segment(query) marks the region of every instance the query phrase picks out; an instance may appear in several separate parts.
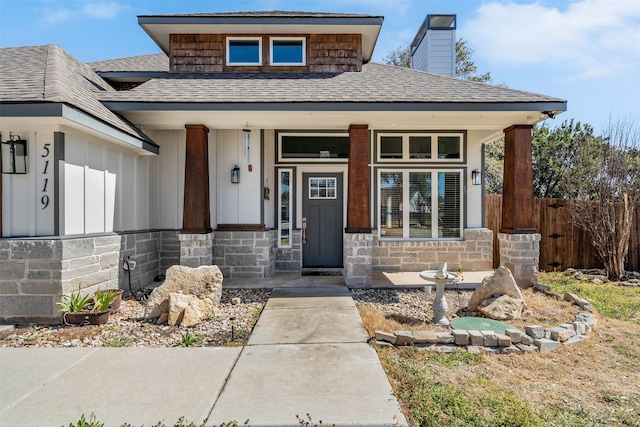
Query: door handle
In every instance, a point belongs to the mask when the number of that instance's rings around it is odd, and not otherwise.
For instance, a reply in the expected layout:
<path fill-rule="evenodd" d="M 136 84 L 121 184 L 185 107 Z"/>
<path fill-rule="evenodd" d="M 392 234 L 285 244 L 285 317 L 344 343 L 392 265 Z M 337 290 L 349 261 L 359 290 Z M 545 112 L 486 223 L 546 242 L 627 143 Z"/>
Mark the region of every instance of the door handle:
<path fill-rule="evenodd" d="M 306 234 L 307 222 L 306 218 L 302 218 L 302 244 L 306 244 L 307 243 Z"/>

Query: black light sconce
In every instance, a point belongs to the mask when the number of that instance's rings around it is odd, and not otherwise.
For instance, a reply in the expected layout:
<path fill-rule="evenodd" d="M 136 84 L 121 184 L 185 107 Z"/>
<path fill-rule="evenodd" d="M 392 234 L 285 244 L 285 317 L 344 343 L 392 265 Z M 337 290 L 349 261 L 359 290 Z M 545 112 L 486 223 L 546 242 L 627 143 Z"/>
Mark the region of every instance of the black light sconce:
<path fill-rule="evenodd" d="M 237 166 L 239 165 L 235 165 L 233 169 L 232 167 L 231 174 L 231 183 L 236 184 L 238 184 L 240 181 L 239 174 L 240 176 L 240 168 Z"/>
<path fill-rule="evenodd" d="M 482 181 L 482 177 L 481 173 L 478 169 L 474 169 L 472 172 L 471 176 L 473 185 L 481 185 Z"/>
<path fill-rule="evenodd" d="M 7 174 L 26 174 L 27 172 L 26 164 L 27 150 L 27 141 L 20 138 L 20 136 L 10 133 L 9 141 L 1 142 L 1 148 L 0 152 L 2 173 Z"/>

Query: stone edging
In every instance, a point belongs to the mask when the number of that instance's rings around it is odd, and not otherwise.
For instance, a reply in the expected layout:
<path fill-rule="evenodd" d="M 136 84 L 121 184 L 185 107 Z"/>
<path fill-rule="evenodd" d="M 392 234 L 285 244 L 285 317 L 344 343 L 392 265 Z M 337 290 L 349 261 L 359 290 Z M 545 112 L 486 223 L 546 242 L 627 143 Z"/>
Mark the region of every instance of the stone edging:
<path fill-rule="evenodd" d="M 413 345 L 419 348 L 433 351 L 450 352 L 457 348 L 465 348 L 468 352 L 476 354 L 485 353 L 521 353 L 531 351 L 547 352 L 556 350 L 565 345 L 570 345 L 582 342 L 598 323 L 595 315 L 591 313 L 592 308 L 590 303 L 576 295 L 567 293 L 563 298 L 590 312 L 580 312 L 574 322 L 562 324 L 556 327 L 548 328 L 538 325 L 526 326 L 524 332 L 516 328 L 505 330 L 505 334 L 499 334 L 492 331 L 466 330 L 454 329 L 450 332 L 418 331 L 414 333 L 407 331 L 396 331 L 392 333 L 376 330 L 374 339 L 378 345 L 389 346 L 402 346 Z M 546 289 L 539 289 L 546 293 L 551 293 Z M 551 294 L 560 300 L 560 295 Z"/>

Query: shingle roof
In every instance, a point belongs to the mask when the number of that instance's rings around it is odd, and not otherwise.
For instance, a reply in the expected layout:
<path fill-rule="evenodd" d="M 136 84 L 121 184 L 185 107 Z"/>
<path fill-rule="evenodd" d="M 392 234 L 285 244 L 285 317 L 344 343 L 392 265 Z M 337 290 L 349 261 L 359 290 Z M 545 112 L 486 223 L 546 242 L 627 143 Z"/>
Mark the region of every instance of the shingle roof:
<path fill-rule="evenodd" d="M 55 45 L 43 45 L 39 46 L 0 48 L 0 103 L 23 103 L 27 102 L 50 103 L 66 103 L 128 134 L 151 144 L 156 145 L 147 136 L 123 118 L 105 107 L 98 99 L 97 93 L 115 93 L 114 89 L 88 66 Z"/>
<path fill-rule="evenodd" d="M 335 74 L 323 73 L 211 73 L 204 74 L 167 73 L 128 91 L 101 93 L 99 98 L 104 101 L 174 103 L 290 103 L 295 102 L 340 103 L 499 103 L 566 102 L 558 98 L 428 73 L 411 69 L 375 63 L 364 64 L 361 72 L 347 72 Z"/>
<path fill-rule="evenodd" d="M 94 71 L 99 72 L 169 72 L 169 59 L 165 53 L 157 53 L 130 57 L 91 62 L 87 63 Z"/>

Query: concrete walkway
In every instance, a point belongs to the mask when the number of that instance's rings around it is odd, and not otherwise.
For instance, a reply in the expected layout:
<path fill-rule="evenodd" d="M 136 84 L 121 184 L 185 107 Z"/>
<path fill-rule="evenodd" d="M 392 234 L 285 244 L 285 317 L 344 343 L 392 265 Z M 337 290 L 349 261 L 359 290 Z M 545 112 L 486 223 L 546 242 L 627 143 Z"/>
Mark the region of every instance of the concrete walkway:
<path fill-rule="evenodd" d="M 407 425 L 375 352 L 366 342 L 367 335 L 348 290 L 341 286 L 275 288 L 245 348 L 93 348 L 71 349 L 0 349 L 0 426 L 58 426 L 76 422 L 83 413 L 87 416 L 92 412 L 108 427 L 127 422 L 134 426 L 150 426 L 162 421 L 172 426 L 180 417 L 197 424 L 208 417 L 208 426 L 236 420 L 240 425 L 248 419 L 251 426 L 300 426 L 297 415 L 305 421 L 310 414 L 313 423 L 374 426 Z"/>

